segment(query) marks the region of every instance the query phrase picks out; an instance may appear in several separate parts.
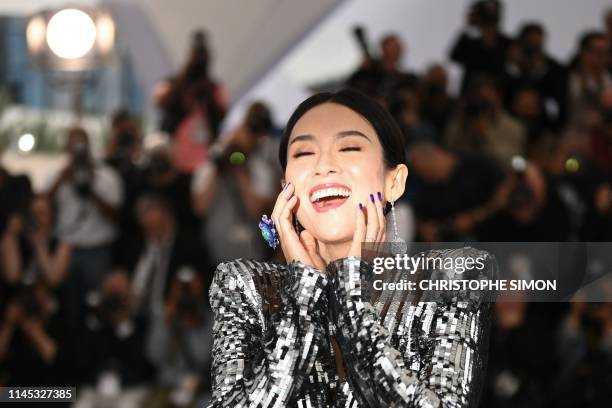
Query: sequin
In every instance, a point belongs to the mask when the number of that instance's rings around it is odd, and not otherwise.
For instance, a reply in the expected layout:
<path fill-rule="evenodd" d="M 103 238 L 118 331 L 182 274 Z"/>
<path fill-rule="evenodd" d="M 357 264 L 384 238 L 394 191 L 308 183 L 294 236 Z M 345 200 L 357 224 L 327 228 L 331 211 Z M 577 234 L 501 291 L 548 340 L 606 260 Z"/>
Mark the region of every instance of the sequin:
<path fill-rule="evenodd" d="M 218 265 L 209 295 L 215 318 L 213 332 L 213 396 L 209 408 L 287 407 L 477 407 L 485 373 L 493 301 L 488 293 L 459 293 L 434 296 L 392 294 L 375 298 L 363 283 L 372 275 L 368 262 L 359 258 L 349 257 L 331 262 L 324 273 L 297 261 L 286 264 L 239 259 Z M 485 256 L 486 267 L 478 278 L 490 277 L 498 271 L 494 257 L 487 252 L 469 249 L 436 251 L 437 256 Z M 339 346 L 346 378 L 340 383 L 330 336 L 334 336 Z M 453 271 L 434 271 L 437 279 L 457 279 Z"/>

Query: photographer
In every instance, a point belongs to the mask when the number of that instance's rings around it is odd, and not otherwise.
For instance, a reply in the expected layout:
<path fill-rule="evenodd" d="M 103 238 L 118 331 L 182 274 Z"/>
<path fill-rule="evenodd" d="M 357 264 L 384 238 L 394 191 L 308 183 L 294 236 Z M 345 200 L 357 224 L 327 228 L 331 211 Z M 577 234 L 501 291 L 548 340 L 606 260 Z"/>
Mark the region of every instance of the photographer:
<path fill-rule="evenodd" d="M 421 101 L 420 108 L 420 114 L 423 122 L 434 129 L 439 144 L 447 125 L 452 117 L 457 105 L 457 101 L 448 91 L 448 75 L 446 70 L 442 65 L 434 64 L 427 67 L 420 86 Z"/>
<path fill-rule="evenodd" d="M 612 177 L 612 87 L 602 94 L 599 105 L 598 116 L 591 129 L 588 129 L 589 133 L 587 150 L 589 156 L 605 173 L 608 178 Z"/>
<path fill-rule="evenodd" d="M 490 355 L 481 403 L 482 407 L 510 408 L 517 407 L 538 407 L 559 406 L 546 404 L 547 396 L 551 394 L 551 386 L 560 366 L 551 351 L 551 345 L 555 344 L 562 304 L 549 302 L 498 301 L 495 306 L 495 313 L 491 328 Z"/>
<path fill-rule="evenodd" d="M 610 383 L 612 379 L 612 306 L 609 302 L 588 302 L 578 293 L 570 305 L 568 313 L 564 316 L 560 330 L 558 329 L 555 347 L 556 355 L 562 365 L 554 378 L 554 387 L 551 394 L 556 397 L 554 405 L 559 407 L 592 406 L 605 406 L 610 400 Z M 604 290 L 611 290 L 608 285 Z"/>
<path fill-rule="evenodd" d="M 510 108 L 519 90 L 529 88 L 536 90 L 541 99 L 541 109 L 543 113 L 542 125 L 554 130 L 560 128 L 566 120 L 566 91 L 567 73 L 566 68 L 561 65 L 547 53 L 545 47 L 546 33 L 544 28 L 541 24 L 534 22 L 524 24 L 521 28 L 517 39 L 510 47 L 503 81 L 504 85 L 505 105 Z"/>
<path fill-rule="evenodd" d="M 588 242 L 595 241 L 609 241 L 612 236 L 611 232 L 612 220 L 612 189 L 609 178 L 609 174 L 605 172 L 605 168 L 601 168 L 594 157 L 589 157 L 588 145 L 582 142 L 578 143 L 572 133 L 568 133 L 562 141 L 555 148 L 546 164 L 546 170 L 555 177 L 560 187 L 560 191 L 570 211 L 572 224 L 572 239 Z M 598 147 L 603 150 L 603 146 Z"/>
<path fill-rule="evenodd" d="M 499 212 L 480 226 L 478 234 L 481 241 L 498 241 L 519 242 L 524 241 L 547 242 L 565 242 L 569 240 L 572 226 L 569 221 L 571 217 L 568 209 L 559 194 L 559 187 L 557 181 L 534 164 L 517 157 L 513 162 L 513 170 L 508 183 L 508 193 L 505 198 L 503 206 Z"/>
<path fill-rule="evenodd" d="M 60 286 L 66 277 L 70 260 L 71 248 L 67 242 L 59 240 L 53 235 L 54 222 L 52 206 L 47 196 L 35 196 L 29 208 L 24 214 L 14 215 L 10 218 L 6 229 L 0 240 L 0 252 L 3 269 L 10 278 L 6 280 L 15 282 L 22 281 L 32 281 L 40 277 L 48 285 L 53 288 Z"/>
<path fill-rule="evenodd" d="M 257 102 L 251 105 L 241 126 L 225 139 L 211 148 L 211 159 L 200 167 L 194 176 L 192 187 L 192 200 L 195 212 L 204 219 L 202 226 L 202 241 L 211 251 L 213 263 L 241 254 L 250 253 L 254 256 L 264 256 L 268 253 L 265 244 L 255 238 L 259 233 L 256 220 L 271 206 L 275 188 L 273 184 L 275 170 L 263 157 L 266 144 L 271 142 L 269 136 L 272 129 L 272 120 L 269 110 L 264 104 Z"/>
<path fill-rule="evenodd" d="M 512 157 L 524 154 L 527 141 L 525 130 L 521 123 L 508 114 L 503 108 L 502 94 L 497 81 L 487 76 L 481 76 L 474 79 L 470 85 L 463 104 L 458 115 L 449 125 L 446 131 L 446 144 L 449 148 L 472 153 L 482 154 L 496 161 L 503 170 L 510 171 Z"/>
<path fill-rule="evenodd" d="M 125 173 L 129 173 L 139 158 L 140 153 L 141 140 L 139 126 L 135 119 L 127 111 L 117 111 L 112 117 L 110 134 L 106 154 L 106 163 L 113 168 L 123 176 Z"/>
<path fill-rule="evenodd" d="M 116 243 L 117 250 L 130 241 L 138 237 L 139 229 L 133 213 L 134 204 L 144 188 L 144 169 L 142 165 L 141 136 L 139 122 L 126 111 L 118 111 L 113 115 L 105 159 L 105 163 L 116 171 L 122 180 L 124 200 L 118 212 L 118 223 L 121 227 L 119 237 Z"/>
<path fill-rule="evenodd" d="M 537 88 L 526 86 L 515 89 L 512 93 L 513 97 L 509 112 L 523 125 L 527 137 L 526 150 L 528 155 L 536 153 L 540 151 L 545 147 L 547 140 L 559 135 L 552 130 L 553 125 L 547 114 L 545 106 L 545 99 Z"/>
<path fill-rule="evenodd" d="M 364 27 L 357 26 L 353 29 L 353 33 L 362 53 L 362 62 L 360 67 L 348 78 L 347 82 L 348 86 L 359 90 L 373 97 L 377 97 L 385 99 L 390 98 L 394 93 L 397 87 L 404 85 L 416 86 L 418 79 L 416 75 L 401 69 L 401 61 L 404 47 L 399 36 L 393 33 L 385 35 L 380 42 L 380 47 L 381 53 L 379 58 L 374 58 L 370 50 Z"/>
<path fill-rule="evenodd" d="M 430 142 L 419 142 L 410 147 L 408 154 L 412 171 L 411 180 L 407 187 L 407 198 L 413 207 L 418 221 L 417 232 L 420 239 L 426 242 L 436 242 L 473 239 L 479 225 L 498 210 L 503 203 L 502 199 L 507 188 L 503 174 L 496 163 L 485 157 L 473 154 L 458 154 Z"/>
<path fill-rule="evenodd" d="M 11 220 L 18 216 L 21 210 L 28 207 L 32 196 L 32 191 L 30 181 L 27 176 L 16 176 L 11 174 L 3 168 L 0 162 L 0 237 L 5 237 L 9 232 Z M 13 241 L 6 243 L 2 240 L 2 255 L 0 258 L 0 295 L 2 295 L 3 281 L 10 285 L 18 282 L 20 276 L 16 271 L 15 267 L 11 265 L 8 257 L 12 256 L 15 250 L 10 247 L 15 245 Z M 0 309 L 3 304 L 3 296 L 0 296 Z M 2 151 L 0 147 L 0 158 Z"/>
<path fill-rule="evenodd" d="M 472 4 L 467 15 L 467 26 L 456 41 L 451 50 L 450 59 L 463 67 L 463 76 L 461 88 L 462 93 L 466 90 L 466 86 L 471 82 L 473 77 L 480 74 L 499 75 L 503 72 L 510 41 L 499 29 L 502 13 L 502 3 L 497 0 L 478 0 Z"/>
<path fill-rule="evenodd" d="M 609 57 L 611 46 L 606 35 L 597 31 L 589 31 L 581 36 L 578 46 L 578 51 L 572 62 L 568 82 L 568 96 L 570 125 L 587 127 L 593 112 L 597 110 L 597 106 L 602 95 L 608 90 L 612 88 L 612 75 L 609 71 Z"/>
<path fill-rule="evenodd" d="M 80 408 L 125 407 L 140 407 L 149 390 L 149 383 L 152 378 L 153 369 L 146 358 L 144 351 L 146 330 L 146 320 L 136 315 L 134 308 L 134 299 L 131 293 L 130 282 L 127 274 L 120 270 L 115 270 L 107 275 L 95 296 L 90 297 L 89 302 L 90 307 L 78 348 L 80 381 L 79 397 L 74 407 Z"/>
<path fill-rule="evenodd" d="M 182 267 L 171 282 L 169 294 L 165 304 L 165 317 L 153 320 L 147 343 L 147 353 L 151 361 L 156 365 L 158 374 L 158 388 L 146 404 L 147 407 L 165 407 L 171 403 L 175 406 L 188 407 L 195 406 L 197 392 L 210 392 L 209 372 L 212 324 L 212 314 L 206 300 L 206 289 L 200 275 L 190 267 Z"/>
<path fill-rule="evenodd" d="M 142 238 L 134 241 L 124 248 L 124 252 L 121 264 L 124 268 L 132 273 L 132 291 L 134 298 L 134 311 L 151 321 L 163 315 L 164 302 L 169 290 L 169 283 L 176 274 L 180 267 L 188 265 L 203 273 L 209 271 L 210 267 L 205 250 L 200 244 L 190 233 L 186 233 L 177 222 L 174 208 L 169 201 L 162 196 L 148 193 L 138 199 L 135 210 L 137 219 L 142 229 Z"/>
<path fill-rule="evenodd" d="M 196 236 L 199 232 L 200 220 L 193 211 L 190 200 L 191 194 L 191 187 L 193 176 L 179 171 L 173 158 L 173 151 L 171 146 L 164 144 L 155 147 L 146 154 L 142 171 L 142 188 L 139 192 L 139 196 L 143 194 L 149 194 L 161 196 L 169 203 L 173 209 L 176 220 L 183 232 Z"/>
<path fill-rule="evenodd" d="M 229 102 L 229 96 L 225 88 L 210 76 L 211 56 L 204 31 L 196 31 L 193 35 L 189 58 L 182 72 L 175 78 L 162 85 L 156 96 L 156 102 L 162 113 L 161 130 L 173 136 L 176 144 L 175 157 L 177 168 L 182 172 L 191 173 L 206 157 L 207 145 L 215 141 L 219 133 L 220 125 L 225 116 Z"/>
<path fill-rule="evenodd" d="M 62 283 L 66 277 L 70 256 L 70 245 L 53 237 L 53 214 L 50 202 L 46 196 L 38 196 L 33 199 L 29 208 L 24 209 L 22 213 L 11 216 L 0 240 L 0 261 L 10 284 L 1 295 L 2 305 L 0 315 L 0 365 L 4 366 L 7 372 L 9 382 L 19 385 L 38 383 L 42 385 L 55 384 L 66 379 L 71 375 L 69 358 L 63 352 L 65 346 L 72 341 L 70 334 L 64 324 L 64 311 L 61 296 Z"/>
<path fill-rule="evenodd" d="M 60 173 L 49 192 L 57 208 L 57 226 L 58 238 L 70 244 L 72 249 L 69 277 L 67 283 L 69 309 L 71 313 L 71 323 L 75 324 L 78 319 L 83 296 L 86 292 L 99 286 L 105 274 L 111 268 L 112 245 L 118 234 L 117 220 L 118 210 L 123 200 L 122 183 L 116 172 L 106 165 L 95 162 L 91 156 L 88 135 L 82 128 L 72 128 L 68 134 L 67 150 L 69 157 L 69 163 Z"/>
<path fill-rule="evenodd" d="M 397 122 L 402 132 L 408 146 L 418 139 L 434 142 L 439 142 L 440 137 L 435 128 L 422 120 L 421 115 L 422 96 L 416 85 L 402 85 L 401 87 L 397 87 L 394 96 L 390 98 L 388 110 Z"/>
<path fill-rule="evenodd" d="M 67 386 L 73 384 L 72 338 L 65 322 L 65 317 L 52 290 L 44 280 L 39 278 L 22 283 L 17 291 L 17 295 L 9 302 L 3 314 L 0 326 L 0 364 L 5 365 L 8 376 L 6 386 Z"/>

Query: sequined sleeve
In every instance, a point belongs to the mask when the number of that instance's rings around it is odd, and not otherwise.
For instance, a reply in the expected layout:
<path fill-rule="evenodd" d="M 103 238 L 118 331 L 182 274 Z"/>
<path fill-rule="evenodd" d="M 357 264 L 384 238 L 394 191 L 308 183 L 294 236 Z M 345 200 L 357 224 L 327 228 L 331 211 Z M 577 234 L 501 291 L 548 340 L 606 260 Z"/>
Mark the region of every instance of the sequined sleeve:
<path fill-rule="evenodd" d="M 292 398 L 299 390 L 304 375 L 311 371 L 323 333 L 323 325 L 318 323 L 327 309 L 325 296 L 327 280 L 323 274 L 297 261 L 288 264 L 280 285 L 281 308 L 267 329 L 262 327 L 266 322 L 262 315 L 262 309 L 248 264 L 240 260 L 219 264 L 212 283 L 209 296 L 214 313 L 212 364 L 213 398 L 209 407 L 233 407 L 284 407 L 289 405 Z"/>
<path fill-rule="evenodd" d="M 397 346 L 398 342 L 381 323 L 379 315 L 370 302 L 371 295 L 364 282 L 372 277 L 369 263 L 359 258 L 349 257 L 334 261 L 327 267 L 330 278 L 330 314 L 336 328 L 336 335 L 342 354 L 347 381 L 344 406 L 394 407 L 473 407 L 477 406 L 485 369 L 492 302 L 489 294 L 470 295 L 471 301 L 456 301 L 456 298 L 420 303 L 420 318 L 414 313 L 407 314 L 415 321 L 401 321 L 399 325 L 412 326 L 407 331 L 422 338 L 418 340 L 419 350 L 402 349 Z M 495 260 L 489 255 L 485 264 L 483 276 L 496 266 Z M 409 358 L 416 353 L 421 366 L 415 369 L 409 364 L 416 359 Z"/>

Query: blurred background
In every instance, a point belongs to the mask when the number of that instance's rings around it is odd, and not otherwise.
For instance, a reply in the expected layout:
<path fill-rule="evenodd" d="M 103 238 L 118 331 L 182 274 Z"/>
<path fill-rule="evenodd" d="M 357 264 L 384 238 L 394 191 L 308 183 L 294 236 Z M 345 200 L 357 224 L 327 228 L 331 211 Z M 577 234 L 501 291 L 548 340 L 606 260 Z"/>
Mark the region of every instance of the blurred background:
<path fill-rule="evenodd" d="M 409 241 L 610 242 L 612 237 L 612 8 L 607 1 L 542 0 L 538 1 L 343 0 L 228 2 L 224 1 L 102 0 L 3 0 L 0 4 L 0 386 L 78 386 L 77 407 L 201 407 L 210 397 L 210 357 L 212 318 L 206 293 L 217 263 L 238 257 L 283 260 L 265 246 L 257 226 L 260 215 L 269 212 L 280 189 L 281 171 L 277 156 L 279 135 L 296 104 L 314 92 L 354 87 L 379 100 L 398 121 L 406 139 L 410 172 L 405 195 L 396 204 L 400 235 Z M 612 304 L 575 298 L 563 303 L 500 302 L 496 306 L 482 407 L 606 407 L 612 402 Z M 575 268 L 578 282 L 588 272 Z"/>

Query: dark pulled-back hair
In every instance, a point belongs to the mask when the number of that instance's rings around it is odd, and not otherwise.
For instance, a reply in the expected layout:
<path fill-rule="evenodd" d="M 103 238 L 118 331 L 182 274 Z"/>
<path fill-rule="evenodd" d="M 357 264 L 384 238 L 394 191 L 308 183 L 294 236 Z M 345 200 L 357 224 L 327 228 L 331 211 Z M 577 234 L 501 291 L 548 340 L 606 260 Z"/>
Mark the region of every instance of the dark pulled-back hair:
<path fill-rule="evenodd" d="M 334 93 L 330 92 L 317 93 L 302 102 L 293 113 L 287 123 L 282 136 L 279 149 L 279 158 L 283 171 L 287 168 L 287 153 L 289 138 L 295 125 L 301 117 L 316 106 L 326 103 L 334 103 L 345 106 L 365 118 L 373 127 L 382 146 L 384 164 L 389 170 L 402 163 L 406 163 L 405 143 L 403 135 L 398 125 L 390 114 L 380 103 L 360 92 L 352 89 L 343 89 Z"/>

